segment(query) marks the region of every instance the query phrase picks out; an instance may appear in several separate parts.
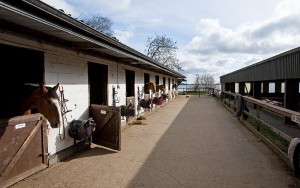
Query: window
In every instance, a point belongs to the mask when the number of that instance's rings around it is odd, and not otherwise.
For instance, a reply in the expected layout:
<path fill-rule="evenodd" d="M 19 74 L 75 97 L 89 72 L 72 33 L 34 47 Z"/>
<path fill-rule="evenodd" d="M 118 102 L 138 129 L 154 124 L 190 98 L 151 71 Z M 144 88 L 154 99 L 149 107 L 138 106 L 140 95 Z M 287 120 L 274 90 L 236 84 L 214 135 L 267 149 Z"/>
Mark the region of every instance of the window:
<path fill-rule="evenodd" d="M 251 89 L 251 83 L 245 83 L 244 93 L 245 91 L 245 93 L 249 93 Z"/>
<path fill-rule="evenodd" d="M 273 82 L 269 83 L 269 93 L 275 93 L 275 84 L 276 83 Z"/>
<path fill-rule="evenodd" d="M 235 93 L 239 93 L 239 83 L 235 83 Z"/>
<path fill-rule="evenodd" d="M 283 81 L 281 84 L 281 93 L 285 93 L 285 83 Z"/>

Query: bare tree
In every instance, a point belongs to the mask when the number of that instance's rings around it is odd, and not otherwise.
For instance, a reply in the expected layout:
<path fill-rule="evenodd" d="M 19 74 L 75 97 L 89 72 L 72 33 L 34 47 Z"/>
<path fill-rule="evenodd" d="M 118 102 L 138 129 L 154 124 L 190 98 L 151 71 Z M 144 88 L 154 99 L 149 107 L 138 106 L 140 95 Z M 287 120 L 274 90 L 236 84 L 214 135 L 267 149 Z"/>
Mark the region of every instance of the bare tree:
<path fill-rule="evenodd" d="M 179 65 L 178 61 L 179 61 L 176 56 L 176 51 L 178 48 L 176 42 L 177 44 L 177 42 L 170 38 L 166 37 L 166 35 L 158 36 L 157 34 L 154 38 L 152 37 L 148 37 L 146 44 L 145 54 L 150 57 L 154 59 L 156 61 L 170 68 L 171 69 L 180 71 L 183 68 Z"/>
<path fill-rule="evenodd" d="M 215 88 L 215 82 L 214 78 L 211 74 L 205 73 L 201 74 L 203 75 L 196 74 L 195 78 L 194 89 L 199 89 L 199 87 L 206 87 Z M 195 88 L 196 87 L 198 88 Z"/>
<path fill-rule="evenodd" d="M 86 24 L 91 26 L 92 27 L 96 30 L 105 34 L 109 36 L 113 36 L 112 25 L 113 25 L 113 21 L 107 17 L 99 14 L 95 14 L 88 16 L 84 16 L 83 20 Z"/>
<path fill-rule="evenodd" d="M 200 86 L 201 88 L 200 83 L 200 78 L 199 74 L 196 74 L 195 77 L 194 86 L 193 87 L 194 91 L 200 90 Z"/>

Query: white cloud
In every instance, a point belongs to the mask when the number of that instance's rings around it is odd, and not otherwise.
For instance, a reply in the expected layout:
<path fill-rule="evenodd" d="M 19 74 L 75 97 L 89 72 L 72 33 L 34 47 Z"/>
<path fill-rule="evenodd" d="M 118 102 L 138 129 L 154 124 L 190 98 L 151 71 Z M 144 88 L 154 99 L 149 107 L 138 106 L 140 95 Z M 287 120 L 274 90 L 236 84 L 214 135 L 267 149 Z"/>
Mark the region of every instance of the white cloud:
<path fill-rule="evenodd" d="M 81 2 L 88 5 L 86 6 L 90 6 L 93 5 L 93 7 L 101 7 L 101 9 L 107 9 L 111 11 L 123 11 L 129 8 L 132 2 L 132 0 L 86 0 Z"/>
<path fill-rule="evenodd" d="M 134 35 L 134 30 L 136 30 L 132 27 L 127 28 L 124 32 L 124 30 L 114 30 L 114 33 L 117 39 L 124 44 L 128 45 L 129 46 L 130 46 L 129 42 L 130 38 L 132 38 Z"/>
<path fill-rule="evenodd" d="M 207 18 L 205 19 L 201 19 L 196 27 L 197 35 L 193 37 L 182 53 L 180 61 L 182 64 L 184 70 L 183 74 L 188 73 L 188 78 L 192 78 L 192 74 L 210 73 L 220 76 L 257 62 L 287 50 L 297 47 L 300 43 L 300 19 L 300 3 L 295 0 L 286 0 L 279 3 L 274 12 L 274 14 L 265 20 L 245 23 L 240 25 L 234 29 L 224 27 L 218 19 Z M 193 80 L 188 80 L 189 82 L 193 82 Z"/>
<path fill-rule="evenodd" d="M 274 11 L 274 15 L 281 18 L 282 17 L 290 17 L 292 15 L 299 15 L 300 5 L 299 0 L 283 0 L 285 1 L 281 1 L 276 7 Z"/>

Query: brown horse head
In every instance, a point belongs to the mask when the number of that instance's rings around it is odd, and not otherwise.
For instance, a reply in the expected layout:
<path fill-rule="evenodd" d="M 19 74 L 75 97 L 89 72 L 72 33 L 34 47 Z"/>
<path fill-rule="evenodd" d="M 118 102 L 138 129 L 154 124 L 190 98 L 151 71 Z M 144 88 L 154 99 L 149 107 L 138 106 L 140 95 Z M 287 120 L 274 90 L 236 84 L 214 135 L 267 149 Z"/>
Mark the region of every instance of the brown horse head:
<path fill-rule="evenodd" d="M 158 92 L 160 90 L 164 93 L 165 92 L 165 88 L 164 85 L 156 85 L 156 91 Z"/>
<path fill-rule="evenodd" d="M 27 97 L 24 101 L 21 107 L 21 115 L 26 114 L 30 114 L 32 109 L 36 108 L 38 113 L 40 113 L 44 115 L 47 119 L 52 127 L 58 127 L 62 121 L 61 118 L 62 118 L 61 114 L 60 101 L 58 96 L 56 92 L 59 86 L 59 84 L 55 85 L 57 86 L 51 87 L 47 87 L 43 85 L 40 85 L 40 87 L 35 87 L 30 97 Z"/>
<path fill-rule="evenodd" d="M 156 84 L 152 82 L 149 82 L 144 85 L 144 90 L 147 95 L 149 93 L 149 89 L 150 91 L 151 89 L 154 94 L 156 91 Z"/>

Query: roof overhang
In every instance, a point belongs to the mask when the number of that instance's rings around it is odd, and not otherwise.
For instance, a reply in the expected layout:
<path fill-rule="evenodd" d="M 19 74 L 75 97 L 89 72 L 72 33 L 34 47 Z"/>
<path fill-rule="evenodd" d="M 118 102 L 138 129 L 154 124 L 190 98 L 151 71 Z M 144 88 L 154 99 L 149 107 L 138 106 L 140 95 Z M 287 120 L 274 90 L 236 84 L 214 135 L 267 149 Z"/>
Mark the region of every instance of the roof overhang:
<path fill-rule="evenodd" d="M 0 2 L 0 22 L 3 26 L 1 29 L 5 30 L 37 40 L 63 46 L 80 52 L 86 53 L 127 65 L 165 74 L 181 79 L 187 78 L 185 76 L 159 63 L 139 52 L 123 44 L 116 39 L 103 34 L 95 30 L 81 21 L 74 18 L 60 10 L 58 10 L 40 1 L 34 0 L 29 0 L 15 1 L 5 0 Z"/>

